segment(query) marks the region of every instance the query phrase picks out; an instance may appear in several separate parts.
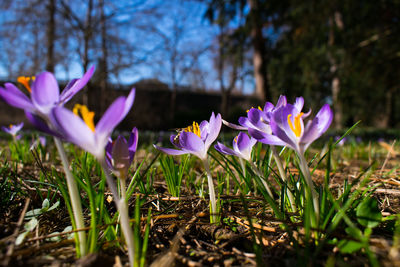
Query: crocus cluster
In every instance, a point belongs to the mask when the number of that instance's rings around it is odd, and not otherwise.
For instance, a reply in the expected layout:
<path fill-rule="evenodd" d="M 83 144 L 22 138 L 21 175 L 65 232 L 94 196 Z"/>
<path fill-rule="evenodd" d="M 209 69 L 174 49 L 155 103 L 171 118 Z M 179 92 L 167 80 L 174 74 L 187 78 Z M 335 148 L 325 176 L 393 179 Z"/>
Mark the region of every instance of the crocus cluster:
<path fill-rule="evenodd" d="M 308 117 L 311 113 L 311 111 L 306 113 L 302 112 L 304 104 L 304 99 L 299 96 L 294 104 L 283 104 L 274 108 L 267 113 L 256 109 L 249 110 L 248 115 L 248 120 L 259 127 L 248 126 L 249 134 L 261 142 L 270 145 L 285 146 L 290 147 L 299 154 L 303 155 L 306 150 L 310 145 L 314 141 L 322 135 L 329 127 L 333 118 L 333 114 L 328 104 L 325 104 L 313 119 L 308 121 L 306 125 L 304 123 L 304 119 Z M 263 130 L 259 128 L 261 124 Z"/>
<path fill-rule="evenodd" d="M 328 129 L 333 119 L 333 114 L 328 104 L 324 105 L 312 120 L 308 120 L 306 124 L 304 120 L 310 116 L 311 110 L 306 113 L 302 112 L 305 100 L 301 97 L 296 98 L 295 104 L 288 104 L 285 96 L 281 96 L 275 106 L 268 101 L 263 108 L 251 108 L 247 113 L 247 117 L 239 117 L 239 125 L 223 122 L 230 127 L 239 130 L 247 130 L 251 137 L 260 142 L 271 146 L 280 173 L 284 182 L 286 182 L 286 176 L 279 158 L 274 146 L 281 146 L 288 147 L 294 150 L 298 156 L 299 160 L 299 164 L 307 185 L 312 195 L 315 212 L 319 215 L 319 207 L 318 198 L 304 154 L 308 147 Z M 216 145 L 216 149 L 222 153 L 238 156 L 243 158 L 243 153 L 240 153 L 239 146 L 234 143 L 234 150 L 229 149 L 221 144 Z M 287 192 L 289 200 L 293 210 L 295 210 L 292 193 L 288 190 Z M 246 139 L 243 146 L 248 146 Z"/>
<path fill-rule="evenodd" d="M 135 97 L 135 89 L 131 90 L 127 97 L 118 97 L 110 106 L 95 125 L 94 118 L 95 114 L 82 105 L 76 105 L 72 111 L 64 107 L 65 103 L 84 87 L 93 75 L 93 66 L 79 79 L 72 80 L 61 93 L 57 82 L 53 74 L 44 72 L 34 77 L 21 77 L 17 80 L 25 87 L 27 92 L 23 92 L 11 83 L 6 83 L 4 88 L 0 87 L 0 95 L 8 104 L 24 110 L 28 119 L 40 130 L 53 135 L 63 163 L 71 198 L 72 207 L 77 228 L 84 228 L 80 197 L 74 178 L 69 169 L 69 165 L 60 139 L 74 144 L 94 155 L 102 166 L 116 205 L 120 213 L 121 227 L 127 243 L 130 262 L 133 266 L 134 258 L 134 245 L 126 200 L 125 183 L 129 168 L 136 152 L 138 141 L 138 130 L 133 127 L 128 141 L 122 136 L 118 136 L 113 142 L 111 135 L 114 129 L 125 117 L 132 107 Z M 259 142 L 270 145 L 283 182 L 288 182 L 279 154 L 275 151 L 275 146 L 283 146 L 293 149 L 297 154 L 301 171 L 311 194 L 315 211 L 318 216 L 319 209 L 318 198 L 304 154 L 308 147 L 327 130 L 332 121 L 333 114 L 328 104 L 324 105 L 313 119 L 308 119 L 312 112 L 303 112 L 304 101 L 303 97 L 298 97 L 293 104 L 288 103 L 285 96 L 281 96 L 275 105 L 267 101 L 263 108 L 259 107 L 248 110 L 247 115 L 239 118 L 238 124 L 233 124 L 222 120 L 221 115 L 212 113 L 209 121 L 205 120 L 200 123 L 194 122 L 189 126 L 180 130 L 170 137 L 170 142 L 176 148 L 167 148 L 154 145 L 155 148 L 170 155 L 192 154 L 199 158 L 203 163 L 207 177 L 210 201 L 210 216 L 211 222 L 217 222 L 217 207 L 213 181 L 208 158 L 209 149 L 218 136 L 223 122 L 229 127 L 249 133 L 241 132 L 234 138 L 231 149 L 218 141 L 214 148 L 221 153 L 238 157 L 243 161 L 249 162 L 250 166 L 260 178 L 270 198 L 275 198 L 268 185 L 267 180 L 252 160 L 252 150 L 255 144 Z M 86 237 L 84 231 L 79 231 L 79 240 L 81 255 L 85 255 Z M 20 125 L 1 128 L 15 137 L 17 133 L 22 127 L 22 122 Z M 288 188 L 286 193 L 293 211 L 296 211 L 292 192 Z M 118 191 L 111 173 L 118 177 L 121 183 L 121 195 Z"/>

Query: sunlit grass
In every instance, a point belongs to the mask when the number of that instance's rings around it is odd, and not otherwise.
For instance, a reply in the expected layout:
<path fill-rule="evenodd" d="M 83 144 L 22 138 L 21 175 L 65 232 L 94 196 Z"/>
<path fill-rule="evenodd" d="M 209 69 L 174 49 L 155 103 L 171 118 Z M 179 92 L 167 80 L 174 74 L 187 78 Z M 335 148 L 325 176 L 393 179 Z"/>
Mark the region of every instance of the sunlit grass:
<path fill-rule="evenodd" d="M 313 218 L 313 208 L 307 202 L 302 174 L 294 159 L 294 153 L 286 148 L 280 151 L 289 182 L 284 183 L 280 177 L 270 149 L 259 143 L 252 152 L 252 159 L 260 170 L 273 191 L 273 199 L 266 191 L 261 180 L 248 163 L 243 164 L 235 157 L 221 155 L 213 149 L 209 151 L 210 167 L 216 188 L 219 215 L 217 220 L 221 226 L 236 231 L 237 223 L 226 209 L 233 203 L 241 203 L 242 220 L 246 220 L 257 258 L 262 260 L 263 246 L 263 232 L 257 227 L 270 225 L 269 219 L 279 223 L 281 231 L 286 232 L 290 244 L 298 251 L 297 260 L 302 263 L 308 257 L 316 261 L 327 248 L 332 249 L 336 248 L 343 257 L 349 253 L 357 253 L 366 257 L 371 265 L 378 266 L 379 260 L 371 246 L 370 239 L 376 229 L 391 222 L 397 225 L 398 213 L 383 217 L 373 191 L 395 175 L 399 166 L 394 154 L 400 147 L 397 143 L 393 145 L 393 153 L 388 150 L 388 146 L 368 141 L 358 143 L 350 137 L 343 145 L 336 145 L 331 141 L 308 151 L 309 166 L 320 196 L 320 218 L 317 225 Z M 160 154 L 150 146 L 160 140 L 151 140 L 141 143 L 129 172 L 127 183 L 127 200 L 131 208 L 129 214 L 132 219 L 136 246 L 136 264 L 144 266 L 149 245 L 154 241 L 149 241 L 151 218 L 163 214 L 179 213 L 179 202 L 171 207 L 164 201 L 154 200 L 162 198 L 173 200 L 197 199 L 207 202 L 207 179 L 200 161 L 192 156 L 180 158 Z M 56 212 L 63 208 L 73 217 L 64 175 L 53 143 L 49 141 L 45 146 L 32 144 L 31 140 L 37 137 L 37 133 L 26 133 L 23 139 L 17 142 L 10 140 L 2 143 L 1 149 L 0 188 L 2 195 L 1 207 L 6 208 L 19 199 L 40 198 L 32 204 L 32 208 L 40 209 L 43 201 L 48 199 L 51 204 L 61 201 L 60 205 L 48 212 Z M 118 221 L 118 212 L 110 205 L 112 197 L 107 188 L 102 168 L 93 156 L 69 144 L 64 144 L 65 149 L 71 161 L 71 170 L 78 184 L 84 211 L 88 237 L 87 250 L 93 254 L 112 247 L 119 248 L 124 244 Z M 287 188 L 293 193 L 298 211 L 291 210 L 285 192 Z M 26 241 L 34 237 L 34 229 L 27 226 L 22 233 Z M 392 246 L 398 246 L 398 226 L 390 229 L 395 241 Z M 140 208 L 150 201 L 153 210 Z M 40 222 L 42 213 L 34 217 Z M 41 232 L 44 236 L 53 232 Z M 393 142 L 386 142 L 390 148 Z"/>

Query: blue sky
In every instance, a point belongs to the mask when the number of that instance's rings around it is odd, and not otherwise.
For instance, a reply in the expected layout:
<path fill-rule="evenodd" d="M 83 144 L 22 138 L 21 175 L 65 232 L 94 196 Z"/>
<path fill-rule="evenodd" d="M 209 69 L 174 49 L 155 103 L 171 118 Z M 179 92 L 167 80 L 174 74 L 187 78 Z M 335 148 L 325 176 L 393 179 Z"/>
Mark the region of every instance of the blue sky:
<path fill-rule="evenodd" d="M 167 36 L 172 36 L 174 23 L 184 27 L 184 34 L 177 44 L 178 51 L 186 51 L 191 52 L 202 48 L 211 46 L 215 40 L 217 32 L 216 26 L 212 25 L 203 17 L 207 7 L 203 2 L 197 1 L 170 0 L 166 1 L 158 0 L 152 0 L 144 1 L 138 0 L 137 3 L 146 3 L 139 8 L 144 8 L 156 6 L 161 15 L 150 19 L 145 15 L 138 13 L 136 20 L 131 22 L 135 25 L 139 25 L 144 21 L 151 24 L 160 34 Z M 138 55 L 140 56 L 141 51 L 155 51 L 147 56 L 149 60 L 141 64 L 135 64 L 130 68 L 121 71 L 118 77 L 110 77 L 112 83 L 131 84 L 141 79 L 156 78 L 170 84 L 171 80 L 169 70 L 168 55 L 155 48 L 165 45 L 159 36 L 130 27 L 129 32 L 123 33 L 123 38 L 134 44 L 135 48 L 138 48 Z M 206 76 L 205 82 L 208 89 L 218 89 L 217 76 L 213 67 L 212 52 L 208 51 L 200 54 L 197 66 Z M 81 60 L 78 56 L 74 56 L 68 63 L 69 67 L 68 72 L 62 66 L 57 65 L 55 71 L 56 77 L 61 80 L 66 80 L 78 77 L 82 75 L 82 67 Z M 126 10 L 127 13 L 121 13 L 117 15 L 115 21 L 123 22 L 130 18 L 130 11 Z M 122 0 L 117 2 L 110 1 L 109 3 L 113 8 L 117 8 L 133 1 Z M 244 92 L 249 93 L 253 92 L 254 85 L 251 81 L 246 83 Z M 0 61 L 0 78 L 7 78 L 7 72 L 3 65 Z M 177 80 L 181 84 L 189 84 L 188 78 L 182 78 Z M 0 16 L 0 23 L 3 22 L 7 15 L 3 12 Z M 82 6 L 82 10 L 83 16 L 85 11 Z"/>

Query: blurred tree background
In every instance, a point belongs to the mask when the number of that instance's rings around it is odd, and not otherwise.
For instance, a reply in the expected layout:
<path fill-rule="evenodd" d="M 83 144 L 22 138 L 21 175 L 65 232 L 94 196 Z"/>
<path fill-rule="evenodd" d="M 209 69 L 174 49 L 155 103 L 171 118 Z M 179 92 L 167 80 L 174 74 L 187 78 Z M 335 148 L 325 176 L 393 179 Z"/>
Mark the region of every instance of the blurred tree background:
<path fill-rule="evenodd" d="M 232 95 L 251 94 L 261 103 L 266 100 L 275 102 L 281 93 L 287 95 L 292 102 L 296 96 L 303 96 L 309 108 L 317 109 L 324 103 L 332 104 L 335 114 L 334 126 L 339 129 L 362 119 L 364 126 L 372 126 L 381 128 L 398 127 L 400 123 L 400 0 L 331 1 L 291 0 L 224 0 L 190 1 L 132 0 L 128 1 L 94 0 L 3 0 L 0 5 L 0 74 L 4 80 L 15 80 L 18 75 L 33 75 L 44 70 L 54 71 L 61 81 L 78 76 L 94 63 L 97 67 L 96 74 L 87 89 L 83 103 L 102 111 L 105 107 L 103 99 L 108 97 L 107 89 L 148 84 L 171 92 L 168 101 L 168 117 L 172 124 L 175 117 L 177 93 L 181 91 L 194 91 L 219 92 L 221 96 L 220 112 L 226 117 L 234 111 L 230 104 Z"/>

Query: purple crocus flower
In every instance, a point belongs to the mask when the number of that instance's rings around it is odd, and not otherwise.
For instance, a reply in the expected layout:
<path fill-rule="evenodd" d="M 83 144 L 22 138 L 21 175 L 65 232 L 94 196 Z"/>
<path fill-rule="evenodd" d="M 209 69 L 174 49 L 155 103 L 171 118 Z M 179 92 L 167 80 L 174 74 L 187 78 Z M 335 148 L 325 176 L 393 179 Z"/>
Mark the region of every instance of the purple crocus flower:
<path fill-rule="evenodd" d="M 278 101 L 275 107 L 271 102 L 266 102 L 263 109 L 260 107 L 256 108 L 252 108 L 247 111 L 247 117 L 239 117 L 239 125 L 227 122 L 223 120 L 224 124 L 229 127 L 238 130 L 248 130 L 248 128 L 253 128 L 266 133 L 272 133 L 269 126 L 269 122 L 273 111 L 287 104 L 287 100 L 285 96 L 281 95 L 278 100 Z"/>
<path fill-rule="evenodd" d="M 20 124 L 14 125 L 11 124 L 9 127 L 4 127 L 4 125 L 1 129 L 5 132 L 13 136 L 13 138 L 20 139 L 17 137 L 20 137 L 19 135 L 17 136 L 17 133 L 21 130 L 24 125 L 24 124 L 22 121 Z"/>
<path fill-rule="evenodd" d="M 120 178 L 124 179 L 132 162 L 137 149 L 138 139 L 138 131 L 136 127 L 134 127 L 131 132 L 130 137 L 128 143 L 122 135 L 118 136 L 114 143 L 110 137 L 106 148 L 106 160 L 107 164 L 111 170 L 115 172 Z"/>
<path fill-rule="evenodd" d="M 227 147 L 221 143 L 217 141 L 217 145 L 214 146 L 217 151 L 224 154 L 236 156 L 242 158 L 247 161 L 251 161 L 251 154 L 253 146 L 257 143 L 257 140 L 253 138 L 249 138 L 249 136 L 245 133 L 241 132 L 234 138 L 233 143 L 233 149 Z"/>
<path fill-rule="evenodd" d="M 60 95 L 59 87 L 54 75 L 49 72 L 43 72 L 36 76 L 36 77 L 32 84 L 31 89 L 32 87 L 30 98 L 21 91 L 12 83 L 5 83 L 4 88 L 0 87 L 0 96 L 9 104 L 18 108 L 23 109 L 27 112 L 32 113 L 46 119 L 49 115 L 53 107 L 57 106 L 61 106 L 71 99 L 71 97 L 84 87 L 92 76 L 94 71 L 94 65 L 84 74 L 82 78 L 72 80 L 66 87 Z"/>
<path fill-rule="evenodd" d="M 211 116 L 209 121 L 204 120 L 199 124 L 193 121 L 193 125 L 186 128 L 176 135 L 172 135 L 170 138 L 171 143 L 179 149 L 164 148 L 154 145 L 155 148 L 161 151 L 170 155 L 180 155 L 189 153 L 197 156 L 203 161 L 207 159 L 207 152 L 211 144 L 215 141 L 219 134 L 221 128 L 222 122 L 221 116 L 219 113 L 216 117 L 213 112 Z"/>
<path fill-rule="evenodd" d="M 94 131 L 78 116 L 66 108 L 59 106 L 52 109 L 52 120 L 57 130 L 61 132 L 62 136 L 68 141 L 77 145 L 89 152 L 99 159 L 104 159 L 104 151 L 110 136 L 113 130 L 122 120 L 127 114 L 132 106 L 135 95 L 135 91 L 133 88 L 127 97 L 120 97 L 116 99 L 106 111 L 103 116 L 97 124 Z"/>
<path fill-rule="evenodd" d="M 303 98 L 297 98 L 295 105 L 288 104 L 277 109 L 273 112 L 269 125 L 270 124 L 272 134 L 266 133 L 253 128 L 249 128 L 249 133 L 260 142 L 271 145 L 286 146 L 290 147 L 300 154 L 304 155 L 304 153 L 311 143 L 321 136 L 329 127 L 333 118 L 333 114 L 328 104 L 325 104 L 317 114 L 314 119 L 309 121 L 305 126 L 302 118 L 309 116 L 311 112 L 305 113 L 301 112 L 304 102 Z"/>

